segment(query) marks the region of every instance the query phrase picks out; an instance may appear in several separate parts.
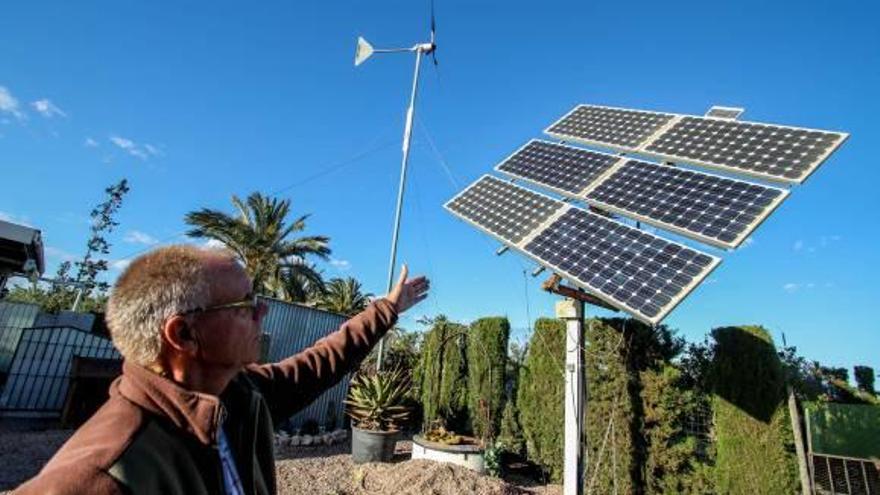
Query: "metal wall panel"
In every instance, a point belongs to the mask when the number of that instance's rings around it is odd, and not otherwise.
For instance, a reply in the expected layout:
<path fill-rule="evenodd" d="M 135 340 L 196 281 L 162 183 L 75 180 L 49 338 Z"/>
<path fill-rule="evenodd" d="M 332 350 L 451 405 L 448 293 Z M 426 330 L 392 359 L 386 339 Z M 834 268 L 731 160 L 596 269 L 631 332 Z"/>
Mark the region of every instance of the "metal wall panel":
<path fill-rule="evenodd" d="M 10 366 L 7 384 L 0 395 L 0 415 L 56 417 L 60 414 L 69 384 L 70 365 L 74 356 L 122 359 L 109 339 L 71 327 L 48 327 L 20 329 L 21 339 Z M 274 362 L 282 360 L 308 347 L 321 338 L 334 331 L 346 320 L 346 316 L 272 299 L 263 299 L 270 306 L 261 329 L 270 336 L 268 361 Z M 328 408 L 333 411 L 340 426 L 344 415 L 344 401 L 348 390 L 349 376 L 320 396 L 310 405 L 290 419 L 291 426 L 297 428 L 311 418 L 320 425 L 327 424 Z"/>
<path fill-rule="evenodd" d="M 69 384 L 69 374 L 73 356 L 94 357 L 106 359 L 122 359 L 109 339 L 70 327 L 45 327 L 43 328 L 27 328 L 22 331 L 19 345 L 11 364 L 7 382 L 0 396 L 0 414 L 7 416 L 55 417 L 60 415 Z"/>
<path fill-rule="evenodd" d="M 80 329 L 86 331 L 91 331 L 95 320 L 95 315 L 91 313 L 74 312 L 67 310 L 61 310 L 57 314 L 47 313 L 40 313 L 32 326 L 35 327 L 68 327 Z"/>
<path fill-rule="evenodd" d="M 263 331 L 271 336 L 268 361 L 273 362 L 280 361 L 310 346 L 316 341 L 337 329 L 347 320 L 346 316 L 309 307 L 267 298 L 263 298 L 270 308 L 263 322 Z M 328 408 L 331 404 L 337 420 L 337 427 L 342 424 L 344 416 L 344 401 L 348 391 L 349 376 L 346 376 L 336 385 L 317 398 L 313 403 L 290 419 L 291 428 L 299 428 L 309 419 L 316 420 L 320 426 L 327 422 Z"/>
<path fill-rule="evenodd" d="M 32 327 L 40 311 L 40 307 L 34 304 L 30 304 L 0 301 L 0 374 L 7 372 L 20 339 L 22 329 Z"/>

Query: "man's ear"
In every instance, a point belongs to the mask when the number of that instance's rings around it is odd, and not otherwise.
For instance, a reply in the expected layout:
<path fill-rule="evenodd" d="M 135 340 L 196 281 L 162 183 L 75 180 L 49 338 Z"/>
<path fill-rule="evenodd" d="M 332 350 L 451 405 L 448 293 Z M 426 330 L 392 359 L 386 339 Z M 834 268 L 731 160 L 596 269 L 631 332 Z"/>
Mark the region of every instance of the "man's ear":
<path fill-rule="evenodd" d="M 178 352 L 195 356 L 198 350 L 198 344 L 194 336 L 190 325 L 185 317 L 177 315 L 166 320 L 162 330 L 165 343 L 171 348 Z"/>

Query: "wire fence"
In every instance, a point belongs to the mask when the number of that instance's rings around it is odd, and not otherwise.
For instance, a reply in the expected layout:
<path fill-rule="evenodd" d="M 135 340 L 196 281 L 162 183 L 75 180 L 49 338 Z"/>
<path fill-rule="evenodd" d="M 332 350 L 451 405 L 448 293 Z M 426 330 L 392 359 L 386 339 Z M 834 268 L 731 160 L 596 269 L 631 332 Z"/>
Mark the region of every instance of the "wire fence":
<path fill-rule="evenodd" d="M 814 493 L 825 495 L 875 495 L 880 494 L 880 469 L 875 462 L 865 459 L 816 454 L 811 454 L 810 460 Z"/>

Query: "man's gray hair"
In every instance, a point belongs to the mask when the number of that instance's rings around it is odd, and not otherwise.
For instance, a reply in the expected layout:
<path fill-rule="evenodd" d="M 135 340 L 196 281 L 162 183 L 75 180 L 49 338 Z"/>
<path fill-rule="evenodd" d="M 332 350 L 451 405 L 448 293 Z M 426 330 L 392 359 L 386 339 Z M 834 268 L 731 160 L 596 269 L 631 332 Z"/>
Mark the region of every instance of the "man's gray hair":
<path fill-rule="evenodd" d="M 124 358 L 143 366 L 153 365 L 158 359 L 162 344 L 162 328 L 168 317 L 211 304 L 211 286 L 208 260 L 222 258 L 234 262 L 234 256 L 228 251 L 198 248 L 188 245 L 175 245 L 157 249 L 136 259 L 125 269 L 116 282 L 109 299 L 106 318 L 113 342 Z"/>

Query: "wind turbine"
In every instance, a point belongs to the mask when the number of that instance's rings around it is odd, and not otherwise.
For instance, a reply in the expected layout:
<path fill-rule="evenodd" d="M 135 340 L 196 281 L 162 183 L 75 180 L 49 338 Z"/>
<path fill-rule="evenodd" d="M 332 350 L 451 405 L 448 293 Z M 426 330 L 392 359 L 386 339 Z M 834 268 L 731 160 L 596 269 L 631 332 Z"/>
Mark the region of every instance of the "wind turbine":
<path fill-rule="evenodd" d="M 421 60 L 423 55 L 431 55 L 434 65 L 437 66 L 435 37 L 435 22 L 432 2 L 431 13 L 430 42 L 425 43 L 418 43 L 408 48 L 395 48 L 375 49 L 367 40 L 360 36 L 358 37 L 354 63 L 358 67 L 374 54 L 385 53 L 414 52 L 416 56 L 410 101 L 407 112 L 402 142 L 402 160 L 393 232 L 391 245 L 386 294 L 392 290 L 394 281 L 394 275 L 397 253 L 398 236 L 400 227 L 402 207 L 405 187 L 415 105 L 417 94 Z M 377 370 L 381 370 L 384 356 L 385 338 L 379 341 L 377 356 Z"/>

